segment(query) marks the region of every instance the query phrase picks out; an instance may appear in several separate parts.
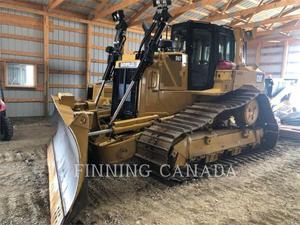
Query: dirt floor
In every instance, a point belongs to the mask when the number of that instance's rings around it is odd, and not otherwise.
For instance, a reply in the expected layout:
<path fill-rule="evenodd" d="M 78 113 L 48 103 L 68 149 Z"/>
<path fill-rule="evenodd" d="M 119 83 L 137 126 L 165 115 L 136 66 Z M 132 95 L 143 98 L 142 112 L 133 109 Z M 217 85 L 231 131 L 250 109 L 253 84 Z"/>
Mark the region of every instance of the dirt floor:
<path fill-rule="evenodd" d="M 300 147 L 299 143 L 288 141 L 280 141 L 276 149 L 267 152 L 255 153 L 251 156 L 243 155 L 231 160 L 228 160 L 224 163 L 232 163 L 236 176 L 226 176 L 219 178 L 205 178 L 184 184 L 171 187 L 160 182 L 152 177 L 146 178 L 98 178 L 89 180 L 89 206 L 78 215 L 78 219 L 86 225 L 119 224 L 172 224 L 176 225 L 189 224 L 299 224 L 300 218 Z M 49 224 L 48 181 L 46 159 L 46 149 L 54 129 L 47 120 L 29 120 L 25 122 L 17 121 L 15 125 L 15 133 L 14 140 L 10 142 L 0 142 L 0 225 L 8 224 L 43 225 Z"/>

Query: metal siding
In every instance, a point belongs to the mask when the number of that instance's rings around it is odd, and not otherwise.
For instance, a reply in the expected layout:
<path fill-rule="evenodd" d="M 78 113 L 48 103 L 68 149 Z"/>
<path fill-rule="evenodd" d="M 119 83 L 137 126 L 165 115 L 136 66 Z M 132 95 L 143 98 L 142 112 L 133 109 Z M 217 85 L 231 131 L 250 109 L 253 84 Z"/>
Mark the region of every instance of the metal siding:
<path fill-rule="evenodd" d="M 81 75 L 86 73 L 86 62 L 84 61 L 86 58 L 86 49 L 85 47 L 69 46 L 61 44 L 49 44 L 49 55 L 50 53 L 49 66 L 50 73 L 49 76 L 49 85 L 68 85 L 84 85 L 86 77 Z M 71 42 L 86 46 L 86 34 L 67 30 L 57 29 L 53 29 L 49 34 L 49 41 L 53 40 L 57 41 L 66 42 Z M 63 88 L 49 88 L 49 101 L 51 101 L 51 95 L 56 95 L 60 92 L 68 92 L 73 93 L 76 98 L 84 99 L 85 95 L 81 89 L 75 88 Z M 82 32 L 86 31 L 86 25 L 79 23 L 55 18 L 51 18 L 51 22 L 55 25 L 69 28 L 73 28 L 82 30 Z M 51 55 L 59 56 L 64 57 L 77 57 L 83 59 L 83 61 L 70 60 L 64 59 L 57 59 L 51 58 Z M 74 74 L 60 73 L 51 72 L 56 70 L 63 71 L 74 71 Z M 49 114 L 51 115 L 53 112 L 53 105 L 51 102 L 49 105 Z M 75 74 L 76 71 L 81 74 Z"/>
<path fill-rule="evenodd" d="M 43 47 L 42 43 L 24 40 L 12 39 L 4 38 L 0 38 L 0 51 L 3 50 L 38 53 L 42 56 L 43 52 Z M 43 103 L 35 102 L 28 102 L 24 103 L 8 103 L 8 116 L 12 117 L 43 116 Z M 3 24 L 2 25 L 0 21 L 0 33 L 16 35 L 21 35 L 31 37 L 38 37 L 42 39 L 43 35 L 42 31 L 24 27 L 21 27 Z M 11 99 L 43 99 L 43 94 L 41 91 L 30 89 L 5 89 L 4 92 L 6 98 Z M 42 60 L 42 57 L 20 56 L 21 55 L 4 54 L 2 53 L 0 57 L 2 58 L 14 60 L 14 59 L 35 61 Z M 8 9 L 0 8 L 0 12 L 8 14 L 15 15 L 30 17 L 35 18 L 42 18 L 36 15 L 28 13 L 20 12 L 13 10 Z M 38 84 L 42 82 L 40 73 L 38 70 Z"/>
<path fill-rule="evenodd" d="M 288 58 L 287 71 L 286 78 L 289 79 L 300 79 L 300 45 L 290 45 L 289 47 Z"/>
<path fill-rule="evenodd" d="M 49 68 L 50 72 L 49 77 L 49 85 L 84 85 L 86 81 L 86 35 L 87 24 L 84 24 L 51 17 L 50 17 L 50 23 L 57 27 L 49 31 L 49 41 L 61 41 L 61 44 L 49 44 Z M 26 52 L 39 53 L 40 57 L 13 55 L 0 53 L 1 58 L 26 60 L 42 62 L 43 58 L 43 42 L 21 40 L 5 38 L 0 38 L 0 50 L 5 50 Z M 8 103 L 10 109 L 8 111 L 9 116 L 19 117 L 26 116 L 43 116 L 43 103 L 35 103 Z M 115 34 L 115 29 L 106 27 L 97 26 L 93 26 L 93 31 L 100 34 L 92 36 L 92 45 L 104 48 L 109 45 L 113 45 L 113 38 Z M 0 24 L 0 32 L 15 35 L 21 35 L 30 37 L 43 39 L 43 30 Z M 10 90 L 5 90 L 5 94 L 11 98 L 30 98 L 43 100 L 43 90 L 8 89 Z M 91 76 L 90 83 L 96 83 L 101 79 L 101 75 L 105 70 L 107 63 L 91 62 Z M 78 98 L 84 99 L 86 95 L 86 90 L 77 88 L 65 88 L 49 88 L 49 101 L 51 102 L 50 95 L 57 95 L 58 92 L 72 92 Z M 129 39 L 126 44 L 126 52 L 132 52 L 138 50 L 139 45 L 138 41 L 143 38 L 143 34 L 131 32 L 128 32 Z M 42 22 L 42 17 L 33 14 L 20 12 L 8 9 L 0 8 L 0 12 L 15 15 L 32 17 L 33 18 L 39 18 Z M 104 50 L 94 49 L 91 52 L 92 56 L 92 60 L 101 60 L 106 61 L 108 55 Z M 79 57 L 83 61 L 50 58 L 51 56 Z M 43 70 L 39 67 L 38 76 L 38 84 L 43 84 Z M 82 47 L 64 45 L 64 42 L 70 42 L 82 45 Z M 49 107 L 50 115 L 53 110 L 53 103 L 49 103 Z M 78 71 L 79 74 L 70 74 L 70 71 Z M 81 32 L 72 31 L 72 29 L 79 29 Z M 63 27 L 72 28 L 64 31 Z M 58 72 L 54 71 L 66 71 L 66 73 Z M 101 33 L 104 34 L 102 38 Z"/>
<path fill-rule="evenodd" d="M 259 67 L 263 72 L 270 73 L 275 77 L 280 77 L 281 75 L 282 68 L 283 52 L 283 46 L 269 46 L 267 47 L 262 47 L 260 53 L 260 60 Z M 252 48 L 249 48 L 247 52 L 247 63 L 248 65 L 252 65 L 256 64 L 256 49 Z"/>

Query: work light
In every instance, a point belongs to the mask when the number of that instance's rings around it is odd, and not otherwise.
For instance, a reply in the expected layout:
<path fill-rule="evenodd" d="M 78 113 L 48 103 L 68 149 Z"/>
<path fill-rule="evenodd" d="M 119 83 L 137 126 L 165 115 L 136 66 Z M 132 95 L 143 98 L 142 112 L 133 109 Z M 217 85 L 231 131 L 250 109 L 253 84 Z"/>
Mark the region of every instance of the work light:
<path fill-rule="evenodd" d="M 123 19 L 125 18 L 124 11 L 123 10 L 119 10 L 115 12 L 112 14 L 112 17 L 114 22 L 118 22 Z"/>
<path fill-rule="evenodd" d="M 164 7 L 170 5 L 171 5 L 172 1 L 170 0 L 153 0 L 153 6 L 156 7 Z"/>

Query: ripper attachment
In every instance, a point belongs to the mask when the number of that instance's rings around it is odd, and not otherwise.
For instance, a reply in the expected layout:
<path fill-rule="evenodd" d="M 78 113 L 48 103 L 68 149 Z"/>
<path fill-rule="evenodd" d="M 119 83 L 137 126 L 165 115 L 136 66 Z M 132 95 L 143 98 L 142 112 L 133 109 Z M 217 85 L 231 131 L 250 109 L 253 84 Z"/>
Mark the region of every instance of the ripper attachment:
<path fill-rule="evenodd" d="M 169 19 L 172 18 L 168 11 L 168 7 L 172 2 L 168 0 L 154 0 L 153 3 L 154 7 L 157 7 L 157 10 L 153 18 L 153 21 L 151 26 L 146 33 L 142 41 L 137 54 L 137 59 L 139 59 L 140 63 L 126 91 L 114 113 L 111 119 L 110 124 L 111 125 L 113 124 L 123 106 L 131 91 L 135 83 L 139 81 L 142 77 L 146 69 L 153 64 L 154 54 L 158 47 L 160 39 Z M 144 46 L 144 51 L 141 50 Z"/>

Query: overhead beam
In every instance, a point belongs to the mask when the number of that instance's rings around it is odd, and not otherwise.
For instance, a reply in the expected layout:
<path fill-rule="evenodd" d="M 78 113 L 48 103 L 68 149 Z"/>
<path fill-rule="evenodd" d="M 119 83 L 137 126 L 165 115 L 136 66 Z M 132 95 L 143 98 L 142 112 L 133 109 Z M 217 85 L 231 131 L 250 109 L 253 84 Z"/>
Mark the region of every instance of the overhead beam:
<path fill-rule="evenodd" d="M 221 7 L 217 10 L 212 12 L 208 17 L 211 17 L 217 15 L 221 15 L 226 14 L 226 11 L 232 8 L 242 2 L 244 0 L 238 0 L 234 1 L 230 0 L 225 5 Z"/>
<path fill-rule="evenodd" d="M 300 7 L 300 6 L 296 6 L 288 10 L 285 10 L 287 6 L 283 7 L 283 8 L 280 13 L 270 18 L 271 19 L 278 18 L 282 18 L 282 17 L 291 13 L 299 9 Z M 274 24 L 275 23 L 271 23 L 268 27 L 264 25 L 263 25 L 259 27 L 267 31 L 272 31 L 271 28 Z M 231 22 L 230 26 L 234 26 L 240 22 L 239 20 L 235 20 L 238 22 L 232 21 L 234 22 Z M 251 15 L 250 14 L 247 20 L 247 24 L 246 22 L 247 25 L 251 19 L 252 18 L 254 14 Z M 283 32 L 280 32 L 280 34 L 287 36 L 288 36 L 288 34 Z"/>
<path fill-rule="evenodd" d="M 300 15 L 290 15 L 292 16 L 288 16 L 277 18 L 272 18 L 260 21 L 250 23 L 242 25 L 238 25 L 234 27 L 236 27 L 244 29 L 252 29 L 260 27 L 260 26 L 274 23 L 281 22 L 289 21 L 294 20 L 300 19 Z"/>
<path fill-rule="evenodd" d="M 226 12 L 230 6 L 232 4 L 233 0 L 228 0 L 228 1 L 225 6 L 222 10 L 222 14 Z"/>
<path fill-rule="evenodd" d="M 286 26 L 284 26 L 270 30 L 259 32 L 255 33 L 256 37 L 261 37 L 270 35 L 279 34 L 283 32 L 288 32 L 300 30 L 300 24 L 294 23 L 292 24 L 290 24 Z"/>
<path fill-rule="evenodd" d="M 115 24 L 107 19 L 103 19 L 95 21 L 88 20 L 86 16 L 84 17 L 83 15 L 75 13 L 71 13 L 67 11 L 58 9 L 55 9 L 50 12 L 46 11 L 43 7 L 42 5 L 33 3 L 26 3 L 21 1 L 13 0 L 1 0 L 0 3 L 0 8 L 5 8 L 12 9 L 17 11 L 30 13 L 42 16 L 46 16 L 53 17 L 61 19 L 69 20 L 75 22 L 86 24 L 91 24 L 99 26 L 102 26 L 110 28 L 114 28 Z M 143 31 L 140 29 L 135 29 L 133 28 L 128 30 L 131 31 L 143 34 Z"/>
<path fill-rule="evenodd" d="M 172 15 L 171 21 L 175 20 L 177 18 L 183 14 L 191 10 L 199 7 L 203 7 L 203 8 L 209 5 L 211 5 L 219 1 L 215 0 L 204 0 L 202 1 L 197 1 L 193 3 L 189 4 L 186 5 L 181 7 L 177 7 L 177 8 L 171 11 L 171 15 Z"/>
<path fill-rule="evenodd" d="M 258 7 L 254 7 L 238 11 L 237 12 L 221 14 L 209 17 L 203 20 L 209 22 L 211 22 L 226 19 L 229 17 L 231 18 L 238 17 L 247 16 L 252 14 L 256 14 L 263 11 L 273 9 L 279 8 L 291 5 L 300 5 L 300 1 L 298 0 L 280 0 L 282 1 L 273 2 L 264 4 Z"/>
<path fill-rule="evenodd" d="M 96 19 L 104 18 L 108 15 L 112 14 L 115 11 L 126 8 L 127 7 L 140 1 L 141 0 L 124 0 L 119 3 L 111 5 L 110 5 L 106 7 L 97 14 L 95 16 L 93 20 L 98 20 Z"/>
<path fill-rule="evenodd" d="M 215 3 L 219 1 L 217 0 L 204 0 L 200 1 L 198 0 L 195 2 L 180 6 L 172 10 L 170 10 L 170 14 L 172 15 L 172 18 L 168 21 L 171 22 L 183 14 L 190 10 L 200 7 L 204 7 L 208 5 L 214 4 Z M 145 21 L 149 22 L 150 21 L 151 21 L 153 17 L 151 16 L 149 16 L 149 17 L 138 20 L 132 23 L 131 26 L 135 26 L 140 24 Z"/>
<path fill-rule="evenodd" d="M 150 2 L 145 4 L 139 9 L 138 9 L 136 13 L 129 18 L 128 22 L 129 26 L 136 20 L 147 10 L 153 5 L 151 0 Z"/>
<path fill-rule="evenodd" d="M 64 0 L 51 0 L 48 5 L 48 9 L 49 11 L 54 9 L 64 2 Z"/>
<path fill-rule="evenodd" d="M 89 19 L 93 19 L 95 16 L 96 15 L 102 11 L 107 5 L 108 4 L 108 0 L 105 0 L 101 1 L 101 3 L 97 2 L 97 4 L 95 8 L 91 11 L 88 17 Z"/>

